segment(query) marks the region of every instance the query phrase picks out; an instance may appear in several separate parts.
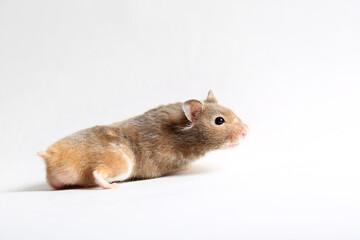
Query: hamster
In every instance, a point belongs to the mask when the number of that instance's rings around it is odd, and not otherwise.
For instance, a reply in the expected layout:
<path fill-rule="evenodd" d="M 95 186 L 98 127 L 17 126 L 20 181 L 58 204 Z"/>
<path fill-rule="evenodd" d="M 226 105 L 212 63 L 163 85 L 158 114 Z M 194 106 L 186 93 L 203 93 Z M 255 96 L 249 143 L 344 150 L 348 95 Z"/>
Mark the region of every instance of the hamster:
<path fill-rule="evenodd" d="M 248 128 L 236 114 L 231 110 L 218 104 L 217 99 L 210 89 L 206 100 L 202 101 L 192 99 L 185 102 L 159 106 L 133 118 L 108 125 L 96 126 L 79 131 L 56 142 L 43 152 L 37 154 L 45 159 L 48 183 L 55 189 L 61 189 L 74 186 L 87 187 L 99 185 L 104 189 L 109 189 L 117 187 L 117 182 L 134 179 L 144 179 L 160 177 L 185 168 L 192 162 L 210 151 L 238 145 L 239 141 L 247 135 Z"/>

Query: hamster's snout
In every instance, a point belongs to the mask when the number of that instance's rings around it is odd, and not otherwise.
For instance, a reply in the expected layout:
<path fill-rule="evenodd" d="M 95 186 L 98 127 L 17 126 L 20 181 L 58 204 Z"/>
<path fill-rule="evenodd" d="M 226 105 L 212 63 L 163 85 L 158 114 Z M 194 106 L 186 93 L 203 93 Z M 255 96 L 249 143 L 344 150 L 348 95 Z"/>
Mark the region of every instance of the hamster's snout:
<path fill-rule="evenodd" d="M 240 131 L 240 137 L 246 137 L 248 133 L 248 129 L 247 125 L 244 125 Z"/>
<path fill-rule="evenodd" d="M 246 124 L 241 124 L 241 125 L 232 130 L 232 135 L 231 133 L 229 141 L 226 146 L 229 147 L 233 147 L 238 146 L 240 141 L 242 140 L 247 136 L 248 132 L 248 128 Z"/>

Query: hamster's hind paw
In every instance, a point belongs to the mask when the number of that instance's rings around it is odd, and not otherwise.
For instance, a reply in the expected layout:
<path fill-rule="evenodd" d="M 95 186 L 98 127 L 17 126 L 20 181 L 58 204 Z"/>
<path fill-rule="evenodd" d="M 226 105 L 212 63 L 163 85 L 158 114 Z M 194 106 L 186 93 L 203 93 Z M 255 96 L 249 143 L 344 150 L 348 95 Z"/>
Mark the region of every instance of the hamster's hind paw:
<path fill-rule="evenodd" d="M 94 179 L 97 184 L 104 189 L 114 189 L 120 187 L 118 186 L 120 185 L 115 183 L 111 184 L 105 180 L 101 174 L 97 171 L 94 171 L 93 173 Z"/>

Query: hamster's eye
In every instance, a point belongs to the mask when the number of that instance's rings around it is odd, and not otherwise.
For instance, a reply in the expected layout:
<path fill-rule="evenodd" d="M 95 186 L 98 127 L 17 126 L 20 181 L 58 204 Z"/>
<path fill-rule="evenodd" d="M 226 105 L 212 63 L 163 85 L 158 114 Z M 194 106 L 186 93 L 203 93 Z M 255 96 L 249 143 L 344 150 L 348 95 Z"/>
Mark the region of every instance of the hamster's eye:
<path fill-rule="evenodd" d="M 218 117 L 215 119 L 215 123 L 218 125 L 220 125 L 224 123 L 225 122 L 224 118 L 220 117 Z"/>

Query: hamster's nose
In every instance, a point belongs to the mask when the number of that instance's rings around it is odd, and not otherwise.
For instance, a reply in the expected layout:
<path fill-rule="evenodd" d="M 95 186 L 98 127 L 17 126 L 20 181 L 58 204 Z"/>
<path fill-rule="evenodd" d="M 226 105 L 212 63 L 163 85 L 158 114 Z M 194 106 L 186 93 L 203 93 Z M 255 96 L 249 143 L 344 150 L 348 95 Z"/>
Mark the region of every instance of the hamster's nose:
<path fill-rule="evenodd" d="M 248 133 L 248 129 L 247 126 L 244 126 L 241 131 L 240 134 L 242 137 L 246 137 Z"/>

